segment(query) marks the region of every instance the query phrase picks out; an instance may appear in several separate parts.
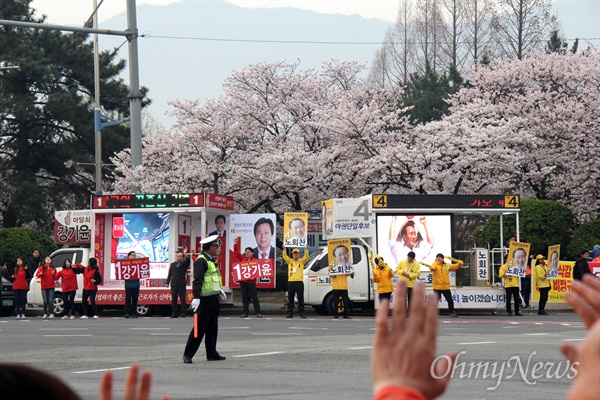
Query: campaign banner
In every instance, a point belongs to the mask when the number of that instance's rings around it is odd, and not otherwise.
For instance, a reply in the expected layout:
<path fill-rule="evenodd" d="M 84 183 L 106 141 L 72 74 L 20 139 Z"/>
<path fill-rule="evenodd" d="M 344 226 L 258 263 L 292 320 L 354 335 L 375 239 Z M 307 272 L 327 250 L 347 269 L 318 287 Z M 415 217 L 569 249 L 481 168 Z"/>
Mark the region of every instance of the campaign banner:
<path fill-rule="evenodd" d="M 113 261 L 115 264 L 115 278 L 118 280 L 130 280 L 147 279 L 151 277 L 150 270 L 150 262 L 149 258 L 145 257 L 144 258 L 128 259 L 118 259 Z"/>
<path fill-rule="evenodd" d="M 548 273 L 547 279 L 557 278 L 558 274 L 560 254 L 560 244 L 556 245 L 548 246 L 548 255 L 547 260 L 549 260 Z"/>
<path fill-rule="evenodd" d="M 259 260 L 253 260 L 251 261 L 241 262 L 237 263 L 233 263 L 232 268 L 232 274 L 235 281 L 238 282 L 244 280 L 258 279 L 264 276 L 268 276 L 270 271 L 270 267 L 269 263 L 260 262 Z"/>
<path fill-rule="evenodd" d="M 489 269 L 489 261 L 488 250 L 484 248 L 476 248 L 475 251 L 477 266 L 476 265 L 477 271 L 477 280 L 485 280 L 487 281 L 489 277 L 488 273 Z"/>
<path fill-rule="evenodd" d="M 337 275 L 350 274 L 354 272 L 353 267 L 351 247 L 351 243 L 350 239 L 335 239 L 327 241 L 328 253 L 328 263 L 330 267 L 329 272 L 330 276 Z"/>
<path fill-rule="evenodd" d="M 346 199 L 330 199 L 323 202 L 323 211 L 324 235 L 326 239 L 345 238 L 372 237 L 375 224 L 375 220 L 371 218 L 370 202 L 370 198 L 356 198 Z"/>
<path fill-rule="evenodd" d="M 525 277 L 526 273 L 528 258 L 530 247 L 530 243 L 518 242 L 511 242 L 507 261 L 508 269 L 506 272 L 506 275 Z"/>
<path fill-rule="evenodd" d="M 306 248 L 308 243 L 307 238 L 308 212 L 286 212 L 284 215 L 284 242 L 286 247 L 299 247 Z"/>
<path fill-rule="evenodd" d="M 88 210 L 69 210 L 65 211 L 56 211 L 54 214 L 54 242 L 59 245 L 68 244 L 76 244 L 91 243 L 91 228 L 93 221 L 92 211 Z"/>

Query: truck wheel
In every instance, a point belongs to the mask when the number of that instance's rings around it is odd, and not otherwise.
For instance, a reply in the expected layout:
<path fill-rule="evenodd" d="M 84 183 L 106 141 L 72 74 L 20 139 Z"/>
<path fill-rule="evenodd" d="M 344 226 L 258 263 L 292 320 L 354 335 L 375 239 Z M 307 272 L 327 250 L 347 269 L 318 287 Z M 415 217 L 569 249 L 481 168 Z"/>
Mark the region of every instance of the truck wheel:
<path fill-rule="evenodd" d="M 149 305 L 138 305 L 137 308 L 137 312 L 140 317 L 148 317 L 152 315 L 154 311 L 153 307 Z"/>
<path fill-rule="evenodd" d="M 326 315 L 330 315 L 332 316 L 336 314 L 337 314 L 337 307 L 336 303 L 337 299 L 334 299 L 333 293 L 329 293 L 325 298 L 323 302 L 323 307 L 326 312 L 325 316 Z"/>
<path fill-rule="evenodd" d="M 55 316 L 60 317 L 64 316 L 65 314 L 65 295 L 61 293 L 55 293 L 53 300 L 53 306 L 52 311 Z"/>
<path fill-rule="evenodd" d="M 313 309 L 318 313 L 316 314 L 323 315 L 328 315 L 327 311 L 324 306 L 320 305 L 321 306 L 313 306 Z"/>

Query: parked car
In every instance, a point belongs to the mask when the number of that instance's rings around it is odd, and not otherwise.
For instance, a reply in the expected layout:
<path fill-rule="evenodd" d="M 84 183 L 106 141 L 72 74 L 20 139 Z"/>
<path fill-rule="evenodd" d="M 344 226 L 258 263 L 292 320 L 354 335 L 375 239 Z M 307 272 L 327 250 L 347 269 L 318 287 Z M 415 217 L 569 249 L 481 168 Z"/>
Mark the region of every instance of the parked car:
<path fill-rule="evenodd" d="M 12 290 L 12 282 L 3 277 L 2 276 L 2 280 L 1 303 L 2 304 L 1 311 L 1 316 L 9 316 L 13 315 L 15 308 L 15 298 L 14 293 Z"/>

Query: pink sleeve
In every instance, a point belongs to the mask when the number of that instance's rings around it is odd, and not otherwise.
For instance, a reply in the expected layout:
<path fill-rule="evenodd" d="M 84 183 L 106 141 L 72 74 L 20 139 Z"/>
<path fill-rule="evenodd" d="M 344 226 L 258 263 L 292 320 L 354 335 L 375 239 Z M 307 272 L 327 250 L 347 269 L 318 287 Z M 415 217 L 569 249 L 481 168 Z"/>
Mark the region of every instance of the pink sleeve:
<path fill-rule="evenodd" d="M 386 386 L 377 391 L 374 397 L 374 400 L 426 400 L 422 394 L 416 390 L 402 387 L 398 386 Z"/>

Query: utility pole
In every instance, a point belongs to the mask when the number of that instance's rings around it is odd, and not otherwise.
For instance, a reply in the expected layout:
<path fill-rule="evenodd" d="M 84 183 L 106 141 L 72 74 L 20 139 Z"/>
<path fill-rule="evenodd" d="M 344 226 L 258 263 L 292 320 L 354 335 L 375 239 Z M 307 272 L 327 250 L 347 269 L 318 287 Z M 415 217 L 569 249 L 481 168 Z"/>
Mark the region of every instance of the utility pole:
<path fill-rule="evenodd" d="M 139 71 L 137 37 L 138 33 L 136 17 L 136 0 L 127 0 L 127 15 L 128 25 L 127 30 L 123 31 L 91 28 L 39 23 L 5 20 L 0 19 L 0 25 L 22 27 L 36 29 L 42 29 L 112 35 L 126 37 L 129 43 L 129 62 L 130 92 L 128 96 L 130 103 L 130 118 L 131 120 L 130 131 L 132 166 L 134 168 L 142 165 L 141 126 L 141 102 L 142 98 L 139 88 Z M 96 154 L 96 174 L 98 174 L 98 165 L 101 169 L 101 155 L 98 162 L 98 154 Z M 133 193 L 139 193 L 139 187 L 135 186 L 131 188 Z M 101 170 L 96 179 L 101 179 Z M 98 151 L 99 142 L 96 142 L 96 148 Z M 98 180 L 96 183 L 96 189 L 98 192 Z M 98 101 L 95 105 L 100 105 Z"/>

